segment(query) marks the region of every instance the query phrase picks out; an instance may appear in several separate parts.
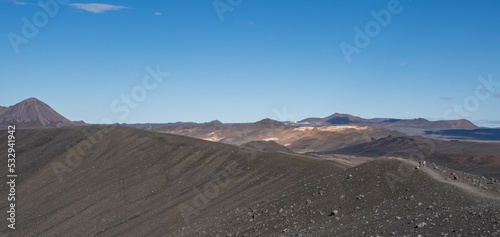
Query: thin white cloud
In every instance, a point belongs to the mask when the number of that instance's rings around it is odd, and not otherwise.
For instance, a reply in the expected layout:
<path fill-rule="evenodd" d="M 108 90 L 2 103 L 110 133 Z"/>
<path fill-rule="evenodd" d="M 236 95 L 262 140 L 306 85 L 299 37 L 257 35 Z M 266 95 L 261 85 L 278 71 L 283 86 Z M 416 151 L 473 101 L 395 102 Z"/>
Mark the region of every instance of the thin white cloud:
<path fill-rule="evenodd" d="M 86 4 L 80 3 L 72 3 L 74 4 L 70 4 L 70 6 L 86 11 L 94 13 L 100 13 L 108 11 L 116 11 L 128 8 L 128 7 L 116 5 L 103 4 L 95 3 L 90 3 Z"/>
<path fill-rule="evenodd" d="M 159 16 L 163 15 L 162 14 L 161 12 L 155 12 L 154 15 Z"/>

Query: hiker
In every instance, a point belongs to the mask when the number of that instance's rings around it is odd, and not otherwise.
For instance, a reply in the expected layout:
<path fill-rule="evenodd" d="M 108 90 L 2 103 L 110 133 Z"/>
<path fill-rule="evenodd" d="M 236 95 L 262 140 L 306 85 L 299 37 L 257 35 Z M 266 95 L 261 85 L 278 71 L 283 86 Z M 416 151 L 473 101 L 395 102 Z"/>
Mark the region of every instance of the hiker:
<path fill-rule="evenodd" d="M 426 161 L 424 159 L 423 163 L 423 167 L 426 167 Z"/>
<path fill-rule="evenodd" d="M 419 167 L 423 166 L 422 165 L 422 161 L 420 159 L 418 165 L 419 163 Z"/>

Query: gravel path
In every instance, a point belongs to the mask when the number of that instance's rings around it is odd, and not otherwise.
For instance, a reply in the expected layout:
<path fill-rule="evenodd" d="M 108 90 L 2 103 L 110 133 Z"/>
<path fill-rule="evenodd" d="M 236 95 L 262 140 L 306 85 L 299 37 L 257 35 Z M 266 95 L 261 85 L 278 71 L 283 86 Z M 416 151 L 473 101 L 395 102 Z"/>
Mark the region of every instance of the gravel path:
<path fill-rule="evenodd" d="M 424 168 L 425 167 L 421 167 L 418 169 L 424 172 L 436 180 L 441 182 L 453 185 L 461 189 L 470 193 L 484 198 L 491 199 L 498 201 L 500 201 L 500 194 L 497 194 L 493 192 L 485 192 L 485 190 L 472 186 L 469 185 L 456 180 L 447 179 L 440 173 L 442 172 L 437 172 L 434 168 L 430 167 L 433 165 L 429 164 Z M 416 167 L 418 166 L 418 162 L 413 160 L 397 158 L 395 158 L 403 161 Z"/>

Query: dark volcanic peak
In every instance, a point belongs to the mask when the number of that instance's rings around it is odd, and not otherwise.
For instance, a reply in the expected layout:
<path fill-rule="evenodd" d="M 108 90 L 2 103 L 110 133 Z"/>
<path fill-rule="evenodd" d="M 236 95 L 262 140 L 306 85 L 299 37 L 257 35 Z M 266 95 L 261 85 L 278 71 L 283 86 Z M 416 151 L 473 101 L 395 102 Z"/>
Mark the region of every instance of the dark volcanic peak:
<path fill-rule="evenodd" d="M 267 127 L 278 127 L 285 126 L 285 124 L 281 122 L 267 118 L 265 119 L 264 119 L 254 123 L 256 125 L 264 126 Z"/>
<path fill-rule="evenodd" d="M 83 122 L 73 122 L 69 120 L 54 110 L 49 106 L 43 102 L 37 99 L 32 97 L 32 98 L 27 99 L 20 102 L 15 105 L 8 107 L 2 107 L 0 110 L 0 126 L 5 126 L 14 124 L 21 128 L 46 127 L 58 127 L 67 126 L 82 125 Z"/>
<path fill-rule="evenodd" d="M 300 121 L 299 122 L 299 123 L 308 122 L 313 122 L 322 120 L 321 118 L 311 117 L 309 118 L 304 119 Z"/>
<path fill-rule="evenodd" d="M 209 124 L 220 125 L 224 124 L 218 120 L 214 120 L 209 122 L 207 123 Z"/>
<path fill-rule="evenodd" d="M 214 121 L 198 124 L 199 127 L 207 129 L 222 129 L 224 126 L 224 124 L 218 120 L 212 120 Z"/>
<path fill-rule="evenodd" d="M 338 113 L 334 113 L 334 114 L 326 118 L 337 117 L 346 117 L 352 119 L 362 119 L 362 118 L 355 116 L 354 116 L 350 114 Z"/>
<path fill-rule="evenodd" d="M 337 114 L 333 114 L 335 115 L 325 118 L 326 122 L 330 124 L 335 125 L 351 124 L 356 122 L 354 116 L 349 115 Z"/>
<path fill-rule="evenodd" d="M 348 124 L 361 122 L 365 122 L 366 120 L 359 117 L 348 114 L 336 113 L 324 119 L 331 124 Z"/>

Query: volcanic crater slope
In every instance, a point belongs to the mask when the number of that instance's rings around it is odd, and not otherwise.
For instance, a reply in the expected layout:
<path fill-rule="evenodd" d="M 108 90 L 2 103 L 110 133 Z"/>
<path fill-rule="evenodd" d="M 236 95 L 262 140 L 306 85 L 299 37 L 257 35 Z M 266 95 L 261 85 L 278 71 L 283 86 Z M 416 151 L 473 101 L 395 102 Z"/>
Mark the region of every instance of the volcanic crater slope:
<path fill-rule="evenodd" d="M 17 130 L 17 138 L 24 141 L 18 148 L 18 198 L 16 202 L 18 219 L 17 230 L 8 236 L 269 236 L 323 236 L 418 235 L 440 235 L 444 233 L 466 236 L 499 235 L 499 211 L 498 200 L 491 200 L 466 191 L 456 186 L 441 182 L 426 172 L 400 160 L 383 158 L 351 168 L 336 162 L 280 152 L 263 152 L 231 145 L 200 140 L 177 135 L 162 134 L 118 126 L 89 126 L 68 128 Z M 0 143 L 0 155 L 7 155 L 7 146 Z M 2 198 L 0 205 L 3 212 L 7 211 L 7 200 Z M 6 183 L 1 183 L 0 194 L 6 196 Z M 7 226 L 1 225 L 0 233 L 7 233 Z M 0 170 L 0 175 L 5 176 L 7 170 Z"/>
<path fill-rule="evenodd" d="M 195 236 L 189 232 L 210 228 L 212 222 L 200 221 L 207 218 L 212 220 L 224 218 L 227 212 L 260 200 L 266 200 L 275 196 L 280 192 L 296 188 L 300 183 L 315 180 L 319 174 L 323 176 L 343 170 L 345 166 L 332 162 L 327 162 L 298 155 L 257 151 L 226 144 L 216 143 L 175 135 L 161 134 L 119 126 L 87 127 L 17 130 L 16 139 L 23 142 L 17 147 L 18 161 L 16 168 L 19 176 L 16 205 L 18 218 L 17 229 L 11 236 L 171 236 L 184 230 L 184 236 Z M 7 199 L 1 199 L 0 204 L 2 211 L 7 212 Z M 6 156 L 8 146 L 0 144 L 0 154 Z M 6 195 L 7 185 L 2 182 L 0 195 Z M 1 225 L 0 233 L 7 233 L 7 226 Z M 0 171 L 0 175 L 6 176 L 6 169 Z"/>
<path fill-rule="evenodd" d="M 226 219 L 221 220 L 208 234 L 215 236 L 228 233 L 232 236 L 420 236 L 500 236 L 500 228 L 499 199 L 497 194 L 491 199 L 478 195 L 458 186 L 443 183 L 429 174 L 432 170 L 416 169 L 414 165 L 398 159 L 385 159 L 371 162 L 323 177 L 311 182 L 305 182 L 297 189 L 283 192 L 279 197 L 259 202 L 231 211 Z"/>

